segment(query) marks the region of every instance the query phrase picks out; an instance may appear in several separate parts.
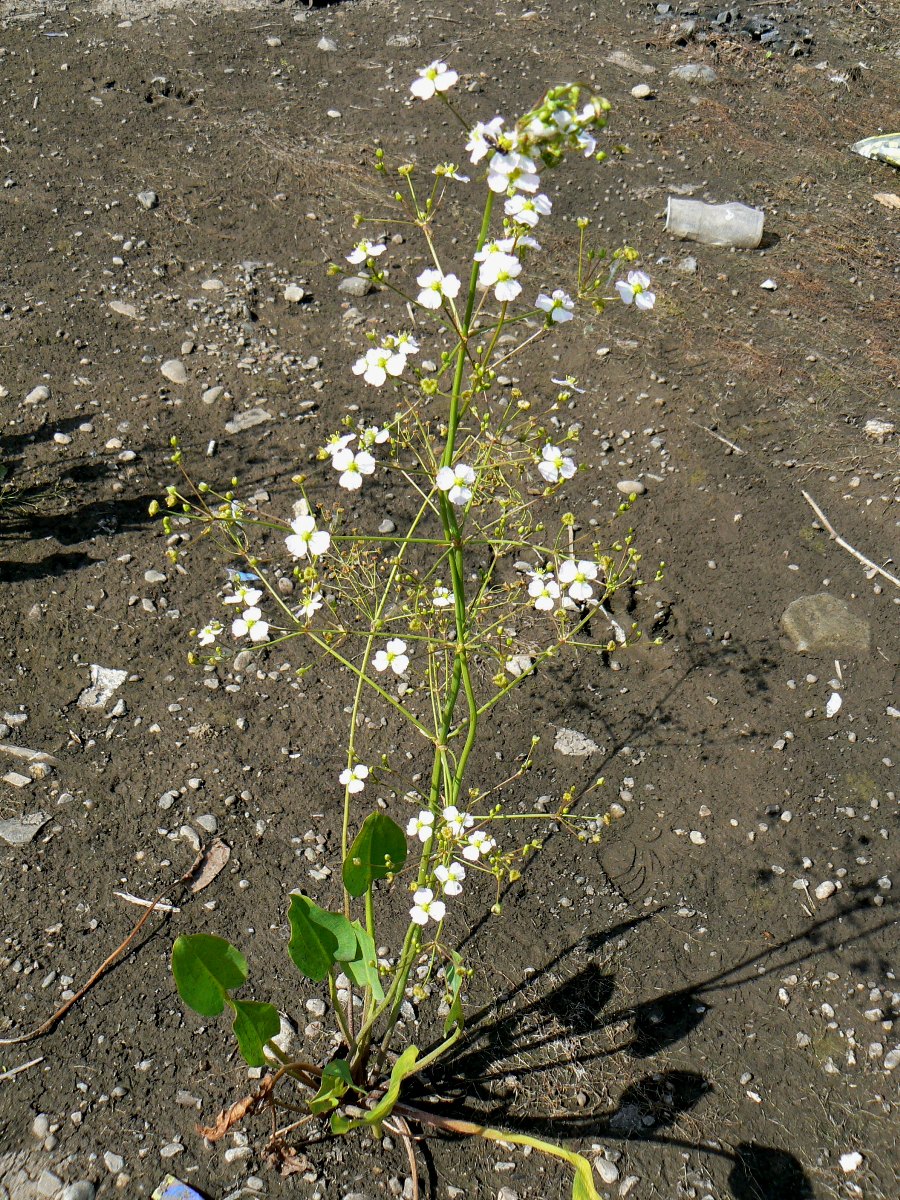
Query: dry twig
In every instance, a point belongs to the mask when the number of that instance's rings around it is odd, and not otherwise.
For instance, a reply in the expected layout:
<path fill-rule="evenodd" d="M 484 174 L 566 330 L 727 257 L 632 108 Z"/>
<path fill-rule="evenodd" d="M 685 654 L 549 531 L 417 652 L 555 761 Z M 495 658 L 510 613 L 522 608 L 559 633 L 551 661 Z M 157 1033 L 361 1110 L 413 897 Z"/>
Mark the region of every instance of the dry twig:
<path fill-rule="evenodd" d="M 804 489 L 801 493 L 833 540 L 855 558 L 868 569 L 880 575 L 900 588 L 900 579 L 862 554 L 838 534 L 822 510 L 809 494 Z"/>

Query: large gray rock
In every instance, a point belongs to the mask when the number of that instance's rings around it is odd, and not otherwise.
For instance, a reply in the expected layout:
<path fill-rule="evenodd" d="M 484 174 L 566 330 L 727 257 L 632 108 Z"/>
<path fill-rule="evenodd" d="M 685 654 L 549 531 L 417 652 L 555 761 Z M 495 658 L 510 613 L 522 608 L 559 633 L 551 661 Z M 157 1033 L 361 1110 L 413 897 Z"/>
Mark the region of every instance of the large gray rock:
<path fill-rule="evenodd" d="M 848 658 L 868 654 L 870 647 L 870 626 L 868 620 L 853 611 L 846 601 L 829 593 L 819 593 L 801 597 L 791 603 L 782 615 L 782 626 L 797 652 L 816 653 L 834 653 Z"/>

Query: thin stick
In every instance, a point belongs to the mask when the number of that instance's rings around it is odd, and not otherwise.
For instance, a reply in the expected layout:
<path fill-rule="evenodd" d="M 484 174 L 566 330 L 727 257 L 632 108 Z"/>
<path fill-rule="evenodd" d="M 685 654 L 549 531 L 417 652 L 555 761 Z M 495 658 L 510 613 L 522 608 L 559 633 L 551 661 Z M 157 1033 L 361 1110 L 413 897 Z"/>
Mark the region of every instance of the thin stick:
<path fill-rule="evenodd" d="M 833 540 L 866 567 L 885 578 L 896 586 L 900 588 L 900 579 L 862 554 L 838 534 L 822 510 L 808 493 L 801 489 L 801 493 Z"/>
<path fill-rule="evenodd" d="M 28 1033 L 11 1039 L 0 1039 L 0 1045 L 15 1045 L 29 1042 L 51 1031 L 62 1017 L 72 1008 L 103 975 L 132 942 L 157 906 L 163 901 L 168 887 L 150 905 L 121 944 L 109 955 L 83 986 L 56 1011 L 47 1021 Z M 191 879 L 204 856 L 202 850 L 187 872 L 177 881 L 176 886 L 182 885 Z"/>
<path fill-rule="evenodd" d="M 10 1069 L 0 1074 L 0 1081 L 7 1080 L 32 1067 L 44 1061 L 44 1055 L 40 1057 Z"/>
<path fill-rule="evenodd" d="M 706 432 L 711 436 L 730 449 L 738 455 L 746 455 L 748 452 L 732 441 L 717 433 L 708 427 L 696 421 L 691 421 L 692 424 Z"/>
<path fill-rule="evenodd" d="M 407 1154 L 409 1164 L 412 1193 L 411 1200 L 419 1200 L 419 1180 L 412 1135 L 407 1121 L 402 1116 L 397 1115 L 393 1117 L 395 1130 L 400 1136 Z"/>
<path fill-rule="evenodd" d="M 178 907 L 169 903 L 148 900 L 123 891 L 114 891 L 113 895 L 123 899 L 127 902 L 142 907 L 147 908 L 156 907 L 159 912 L 170 913 L 178 913 L 182 910 Z"/>

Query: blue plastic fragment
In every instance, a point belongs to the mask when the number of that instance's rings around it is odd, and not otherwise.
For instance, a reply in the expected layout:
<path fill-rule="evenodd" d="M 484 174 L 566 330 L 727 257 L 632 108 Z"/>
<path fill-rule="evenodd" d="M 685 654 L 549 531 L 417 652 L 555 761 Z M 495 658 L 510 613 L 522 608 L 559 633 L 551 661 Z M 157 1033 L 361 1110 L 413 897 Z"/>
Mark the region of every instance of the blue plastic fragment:
<path fill-rule="evenodd" d="M 167 1175 L 152 1195 L 151 1200 L 206 1200 L 200 1192 L 171 1175 Z"/>

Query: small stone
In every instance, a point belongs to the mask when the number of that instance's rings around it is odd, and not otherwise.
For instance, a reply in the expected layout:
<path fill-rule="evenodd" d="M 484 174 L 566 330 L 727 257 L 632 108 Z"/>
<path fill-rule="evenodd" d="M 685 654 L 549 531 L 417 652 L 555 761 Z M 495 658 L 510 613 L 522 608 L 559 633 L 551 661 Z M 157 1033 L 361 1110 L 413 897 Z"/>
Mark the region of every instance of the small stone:
<path fill-rule="evenodd" d="M 207 404 L 213 404 L 225 391 L 224 387 L 220 385 L 216 385 L 205 389 L 202 394 L 202 401 Z"/>
<path fill-rule="evenodd" d="M 10 785 L 19 789 L 30 786 L 33 782 L 32 777 L 13 770 L 3 775 L 3 781 Z"/>
<path fill-rule="evenodd" d="M 885 1055 L 883 1062 L 885 1070 L 890 1071 L 894 1070 L 900 1063 L 900 1046 L 897 1046 Z"/>
<path fill-rule="evenodd" d="M 133 319 L 137 317 L 137 308 L 132 304 L 117 300 L 109 301 L 108 307 L 113 311 L 120 315 Z"/>
<path fill-rule="evenodd" d="M 161 367 L 161 372 L 166 379 L 177 385 L 182 385 L 187 383 L 188 376 L 184 365 L 178 358 L 164 361 Z"/>
<path fill-rule="evenodd" d="M 815 888 L 814 893 L 816 899 L 823 901 L 835 894 L 837 887 L 833 881 L 828 880 L 821 883 Z"/>
<path fill-rule="evenodd" d="M 224 1155 L 225 1162 L 230 1164 L 243 1161 L 250 1158 L 254 1152 L 250 1146 L 236 1146 L 225 1150 Z"/>
<path fill-rule="evenodd" d="M 49 1132 L 50 1121 L 48 1115 L 40 1113 L 33 1119 L 31 1130 L 33 1136 L 40 1140 L 46 1138 Z"/>
<path fill-rule="evenodd" d="M 206 832 L 212 835 L 216 834 L 218 827 L 217 818 L 212 814 L 202 814 L 196 818 L 196 824 Z"/>
<path fill-rule="evenodd" d="M 616 1182 L 619 1178 L 619 1171 L 616 1165 L 603 1157 L 599 1157 L 594 1160 L 594 1165 L 597 1172 L 604 1184 L 610 1185 Z"/>
<path fill-rule="evenodd" d="M 241 432 L 263 423 L 272 419 L 272 414 L 260 407 L 254 407 L 243 412 L 237 413 L 225 424 L 225 430 L 232 434 Z"/>
<path fill-rule="evenodd" d="M 691 256 L 686 256 L 677 263 L 677 270 L 686 274 L 692 274 L 697 272 L 697 261 L 695 257 Z"/>
<path fill-rule="evenodd" d="M 84 709 L 104 709 L 114 693 L 127 679 L 128 671 L 104 667 L 97 664 L 90 664 L 91 685 L 81 692 L 77 700 L 77 707 Z"/>
<path fill-rule="evenodd" d="M 159 203 L 158 195 L 153 190 L 146 190 L 137 194 L 137 199 L 142 208 L 149 210 L 155 209 Z"/>
<path fill-rule="evenodd" d="M 640 495 L 646 493 L 646 486 L 641 481 L 629 480 L 623 480 L 616 483 L 616 487 L 618 491 L 624 495 L 629 496 L 633 494 Z"/>
<path fill-rule="evenodd" d="M 836 653 L 846 657 L 862 656 L 868 654 L 870 646 L 870 626 L 868 620 L 854 612 L 846 601 L 829 593 L 819 593 L 801 597 L 791 603 L 782 616 L 782 626 L 797 652 Z"/>
<path fill-rule="evenodd" d="M 648 84 L 644 83 L 639 83 L 631 89 L 631 96 L 636 99 L 646 99 L 652 97 L 652 90 Z"/>
<path fill-rule="evenodd" d="M 323 36 L 317 44 L 317 49 L 324 52 L 336 52 L 338 48 L 336 43 L 330 38 Z"/>
<path fill-rule="evenodd" d="M 171 1159 L 183 1152 L 184 1146 L 180 1143 L 173 1141 L 162 1146 L 159 1153 L 161 1158 L 166 1159 Z M 227 1159 L 227 1151 L 226 1156 Z"/>
<path fill-rule="evenodd" d="M 497 1193 L 497 1200 L 519 1200 L 519 1195 L 515 1190 L 506 1186 L 502 1186 Z"/>
<path fill-rule="evenodd" d="M 298 303 L 303 300 L 306 294 L 304 289 L 298 285 L 294 284 L 288 284 L 284 291 L 284 299 L 289 302 L 294 303 Z"/>
<path fill-rule="evenodd" d="M 25 815 L 21 818 L 0 821 L 0 840 L 11 846 L 21 846 L 30 844 L 40 830 L 50 818 L 41 811 Z"/>
<path fill-rule="evenodd" d="M 857 1170 L 863 1162 L 863 1156 L 858 1152 L 850 1152 L 841 1155 L 839 1161 L 841 1168 L 845 1173 L 849 1174 Z"/>
<path fill-rule="evenodd" d="M 379 534 L 387 534 L 394 533 L 397 527 L 394 521 L 389 518 L 385 518 L 379 525 L 378 530 Z"/>
<path fill-rule="evenodd" d="M 415 33 L 400 33 L 387 36 L 385 45 L 389 48 L 410 49 L 420 45 L 420 39 Z"/>
<path fill-rule="evenodd" d="M 896 431 L 896 427 L 894 423 L 875 418 L 871 418 L 866 421 L 863 428 L 865 435 L 870 438 L 877 441 L 881 444 Z"/>
<path fill-rule="evenodd" d="M 144 577 L 145 581 L 153 584 L 166 582 L 167 577 L 164 573 L 154 569 L 150 569 L 145 572 Z"/>
<path fill-rule="evenodd" d="M 702 832 L 696 830 L 690 831 L 689 838 L 694 845 L 702 845 L 706 844 L 706 839 Z"/>
<path fill-rule="evenodd" d="M 95 1200 L 96 1192 L 95 1186 L 91 1182 L 84 1180 L 80 1180 L 69 1184 L 64 1188 L 61 1194 L 61 1200 Z"/>
<path fill-rule="evenodd" d="M 582 757 L 591 755 L 600 751 L 598 744 L 585 735 L 575 730 L 564 728 L 558 728 L 553 748 L 558 752 L 565 755 Z"/>
<path fill-rule="evenodd" d="M 277 48 L 283 45 L 282 39 L 276 36 L 271 36 L 266 38 L 266 45 L 271 48 Z"/>
<path fill-rule="evenodd" d="M 58 1176 L 51 1172 L 46 1170 L 41 1172 L 36 1184 L 36 1188 L 38 1195 L 49 1199 L 58 1195 L 62 1185 L 62 1181 Z"/>
<path fill-rule="evenodd" d="M 357 298 L 367 296 L 372 289 L 371 279 L 365 276 L 353 275 L 342 278 L 338 286 L 338 291 Z"/>
<path fill-rule="evenodd" d="M 124 1167 L 124 1158 L 120 1155 L 107 1150 L 103 1155 L 103 1159 L 108 1171 L 112 1174 L 116 1174 L 122 1171 Z"/>
<path fill-rule="evenodd" d="M 708 84 L 716 83 L 717 75 L 713 68 L 705 64 L 687 63 L 676 67 L 670 71 L 670 77 L 691 83 Z"/>
<path fill-rule="evenodd" d="M 44 402 L 50 398 L 50 389 L 45 385 L 38 385 L 29 392 L 25 397 L 23 402 L 26 404 L 35 404 Z"/>
<path fill-rule="evenodd" d="M 778 286 L 777 282 L 769 277 L 760 285 L 761 289 L 772 291 L 777 290 Z"/>

